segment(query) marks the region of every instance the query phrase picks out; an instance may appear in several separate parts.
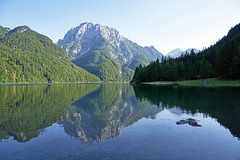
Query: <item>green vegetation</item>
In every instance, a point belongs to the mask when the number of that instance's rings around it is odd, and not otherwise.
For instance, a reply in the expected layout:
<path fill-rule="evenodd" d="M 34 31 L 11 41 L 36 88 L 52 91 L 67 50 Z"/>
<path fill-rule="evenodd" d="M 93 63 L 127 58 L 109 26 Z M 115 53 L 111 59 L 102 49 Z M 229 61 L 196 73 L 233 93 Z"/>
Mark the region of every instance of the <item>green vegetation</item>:
<path fill-rule="evenodd" d="M 157 60 L 155 59 L 160 58 L 161 53 L 154 51 L 152 48 L 148 47 L 142 47 L 135 43 L 127 39 L 124 39 L 123 42 L 122 47 L 123 49 L 121 50 L 128 50 L 130 49 L 132 53 L 136 53 L 139 55 L 134 58 L 133 59 L 131 63 L 128 67 L 129 68 L 133 70 L 138 66 L 141 64 L 143 65 L 147 65 L 148 64 L 152 61 Z"/>
<path fill-rule="evenodd" d="M 28 26 L 22 26 L 14 29 L 8 32 L 6 36 L 0 38 L 0 83 L 24 83 L 35 82 L 37 83 L 42 82 L 46 83 L 47 82 L 100 82 L 99 78 L 89 73 L 73 64 L 69 59 L 65 51 L 56 45 L 47 37 L 36 32 L 31 30 Z"/>
<path fill-rule="evenodd" d="M 84 54 L 84 55 L 77 59 L 72 61 L 74 63 L 78 66 L 82 67 L 84 69 L 100 78 L 101 81 L 108 82 L 122 82 L 123 80 L 120 73 L 121 69 L 120 65 L 114 61 L 112 57 L 109 54 L 106 48 L 102 50 L 94 51 L 88 54 Z"/>
<path fill-rule="evenodd" d="M 70 43 L 68 43 L 63 45 L 62 48 L 66 51 L 68 52 L 68 56 L 70 60 L 73 60 L 77 55 L 77 54 L 81 49 L 81 45 L 78 41 L 78 43 L 74 42 Z"/>
<path fill-rule="evenodd" d="M 120 61 L 116 61 L 111 55 L 110 52 L 115 52 L 111 50 L 112 48 L 109 49 L 107 46 L 111 45 L 110 42 L 101 36 L 97 36 L 93 41 L 94 46 L 91 50 L 84 54 L 72 60 L 73 63 L 82 68 L 95 75 L 100 78 L 101 81 L 108 82 L 128 82 L 132 79 L 133 73 L 134 71 L 126 67 L 120 66 L 122 65 Z M 117 55 L 121 57 L 121 54 Z"/>
<path fill-rule="evenodd" d="M 89 35 L 90 33 L 80 33 L 85 35 L 80 38 L 76 38 L 73 42 L 72 38 L 78 35 L 79 26 L 75 30 L 67 33 L 63 40 L 59 40 L 58 45 L 62 47 L 68 54 L 70 60 L 78 66 L 82 68 L 99 77 L 102 81 L 107 82 L 129 82 L 132 78 L 133 74 L 132 73 L 135 68 L 140 64 L 145 65 L 149 64 L 152 61 L 162 57 L 162 54 L 157 51 L 153 46 L 149 47 L 142 47 L 126 38 L 122 37 L 117 37 L 119 36 L 114 34 L 109 37 L 102 36 L 105 34 L 110 34 L 102 30 L 92 30 L 90 34 L 95 33 L 96 35 L 95 37 L 91 37 L 94 35 Z"/>
<path fill-rule="evenodd" d="M 192 80 L 186 81 L 176 82 L 183 86 L 203 86 L 212 87 L 210 86 L 214 87 L 227 86 L 240 86 L 240 80 L 227 80 L 214 78 L 210 78 L 212 79 Z"/>
<path fill-rule="evenodd" d="M 130 69 L 133 69 L 137 67 L 135 66 L 140 66 L 141 65 L 145 66 L 149 64 L 148 59 L 144 56 L 138 56 L 140 57 L 136 57 L 136 58 L 132 60 L 131 64 L 129 66 Z"/>
<path fill-rule="evenodd" d="M 107 40 L 100 36 L 98 36 L 91 42 L 93 43 L 95 48 L 93 48 L 88 52 L 72 60 L 73 63 L 82 68 L 95 75 L 100 78 L 101 81 L 108 82 L 123 82 L 123 79 L 120 74 L 121 68 L 120 64 L 115 61 L 111 56 L 108 49 L 103 46 L 108 45 L 105 43 L 109 43 Z"/>
<path fill-rule="evenodd" d="M 173 59 L 169 57 L 165 57 L 161 59 L 161 63 L 158 59 L 147 66 L 142 66 L 136 67 L 135 73 L 131 82 L 134 83 L 148 82 L 157 81 L 169 81 L 190 80 L 203 79 L 217 77 L 221 79 L 240 79 L 240 23 L 233 28 L 229 31 L 228 36 L 224 37 L 218 42 L 214 45 L 203 51 L 197 54 L 192 51 L 188 54 L 183 55 L 179 58 Z"/>
<path fill-rule="evenodd" d="M 127 82 L 132 79 L 134 72 L 134 71 L 126 67 L 125 68 L 124 67 L 122 71 L 124 80 Z"/>
<path fill-rule="evenodd" d="M 207 79 L 193 80 L 177 81 L 164 81 L 148 82 L 142 84 L 162 85 L 172 85 L 173 83 L 177 83 L 182 86 L 197 86 L 214 87 L 224 87 L 222 86 L 228 87 L 232 86 L 230 87 L 240 86 L 240 80 L 227 80 L 214 78 L 211 78 Z"/>
<path fill-rule="evenodd" d="M 0 26 L 0 38 L 4 37 L 7 31 L 6 31 L 4 27 Z"/>
<path fill-rule="evenodd" d="M 161 59 L 163 55 L 160 53 L 159 55 L 159 52 L 153 47 L 155 46 L 149 46 L 151 47 L 145 46 L 144 48 L 151 54 L 151 58 L 152 60 L 150 61 L 153 61 L 157 59 L 157 58 Z"/>

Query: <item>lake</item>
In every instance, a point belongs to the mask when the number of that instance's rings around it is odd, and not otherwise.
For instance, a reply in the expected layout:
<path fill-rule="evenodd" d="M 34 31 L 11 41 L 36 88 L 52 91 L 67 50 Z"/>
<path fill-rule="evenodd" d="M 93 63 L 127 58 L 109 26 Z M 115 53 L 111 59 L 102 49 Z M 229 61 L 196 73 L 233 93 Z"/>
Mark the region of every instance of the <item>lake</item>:
<path fill-rule="evenodd" d="M 42 159 L 45 160 L 51 159 L 62 160 L 68 159 L 105 160 L 139 159 L 154 160 L 158 159 L 177 160 L 203 160 L 240 160 L 240 88 L 230 88 L 184 87 L 174 88 L 170 86 L 150 86 L 145 85 L 133 86 L 129 84 L 55 84 L 53 85 L 22 85 L 0 86 L 0 159 L 5 160 L 15 160 L 19 159 L 34 160 Z M 198 125 L 192 125 L 188 123 L 178 125 L 177 122 L 184 122 L 191 117 Z"/>

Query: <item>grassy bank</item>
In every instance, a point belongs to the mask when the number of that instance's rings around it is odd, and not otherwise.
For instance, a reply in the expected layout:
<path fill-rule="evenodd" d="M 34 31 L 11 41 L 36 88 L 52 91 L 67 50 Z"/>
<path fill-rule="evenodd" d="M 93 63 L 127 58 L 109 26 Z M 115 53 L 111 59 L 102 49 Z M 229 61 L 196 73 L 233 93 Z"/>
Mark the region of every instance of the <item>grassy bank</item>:
<path fill-rule="evenodd" d="M 144 84 L 161 85 L 172 85 L 172 83 L 177 83 L 182 86 L 203 86 L 210 87 L 227 86 L 232 87 L 236 86 L 240 86 L 240 80 L 222 80 L 215 78 L 209 78 L 211 79 L 207 79 L 203 80 L 204 79 L 199 80 L 195 80 L 179 81 L 175 82 L 165 81 L 149 82 L 141 83 Z"/>

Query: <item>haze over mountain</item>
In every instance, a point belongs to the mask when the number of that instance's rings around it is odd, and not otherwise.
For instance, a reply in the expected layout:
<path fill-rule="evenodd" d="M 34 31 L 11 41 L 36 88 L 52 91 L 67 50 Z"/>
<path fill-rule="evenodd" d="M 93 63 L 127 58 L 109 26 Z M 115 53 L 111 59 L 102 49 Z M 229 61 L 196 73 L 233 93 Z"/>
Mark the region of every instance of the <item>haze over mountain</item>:
<path fill-rule="evenodd" d="M 62 47 L 68 54 L 70 60 L 77 65 L 85 69 L 91 73 L 97 75 L 101 80 L 106 81 L 128 81 L 132 78 L 133 72 L 137 66 L 141 65 L 146 65 L 158 58 L 160 59 L 163 55 L 154 48 L 153 46 L 149 47 L 143 47 L 120 35 L 120 33 L 116 29 L 105 26 L 98 24 L 89 23 L 85 22 L 76 27 L 69 30 L 64 37 L 57 42 L 57 45 Z"/>
<path fill-rule="evenodd" d="M 67 54 L 59 47 L 55 44 L 47 37 L 32 30 L 27 26 L 23 26 L 17 27 L 12 30 L 0 26 L 0 83 L 8 83 L 37 82 L 35 83 L 44 82 L 100 82 L 99 78 L 87 72 L 81 68 L 73 64 L 68 58 Z"/>
<path fill-rule="evenodd" d="M 181 56 L 183 54 L 190 53 L 192 49 L 193 49 L 194 54 L 195 53 L 197 53 L 201 50 L 195 48 L 190 48 L 186 50 L 185 50 L 181 48 L 176 48 L 178 49 L 175 49 L 171 51 L 167 54 L 164 56 L 169 57 L 170 56 L 172 58 L 177 58 Z"/>

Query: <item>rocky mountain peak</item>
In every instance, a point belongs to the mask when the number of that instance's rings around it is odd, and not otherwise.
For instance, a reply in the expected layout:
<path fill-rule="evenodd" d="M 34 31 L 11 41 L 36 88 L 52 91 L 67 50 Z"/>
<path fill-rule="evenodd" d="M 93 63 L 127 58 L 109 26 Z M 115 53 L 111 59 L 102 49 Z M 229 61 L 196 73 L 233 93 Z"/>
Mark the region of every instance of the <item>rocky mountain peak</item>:
<path fill-rule="evenodd" d="M 14 28 L 14 29 L 9 31 L 7 34 L 16 33 L 21 33 L 31 30 L 28 26 L 21 26 Z M 10 29 L 8 28 L 7 28 L 8 30 Z"/>
<path fill-rule="evenodd" d="M 76 27 L 70 29 L 61 41 L 60 39 L 57 44 L 60 46 L 64 44 L 70 43 L 73 42 L 81 42 L 82 40 L 86 41 L 87 40 L 91 40 L 97 36 L 101 35 L 103 37 L 108 40 L 110 40 L 118 44 L 119 44 L 122 39 L 122 37 L 116 29 L 105 26 L 98 24 L 94 24 L 90 22 L 85 22 Z"/>
<path fill-rule="evenodd" d="M 130 80 L 133 75 L 133 71 L 139 64 L 146 65 L 152 61 L 162 57 L 162 54 L 153 47 L 143 47 L 120 35 L 119 31 L 113 28 L 107 26 L 85 22 L 76 27 L 69 30 L 64 37 L 58 41 L 57 45 L 63 48 L 67 52 L 70 59 L 74 63 L 79 66 L 96 75 L 104 81 L 109 81 L 113 79 L 118 79 L 118 80 L 122 78 Z"/>

